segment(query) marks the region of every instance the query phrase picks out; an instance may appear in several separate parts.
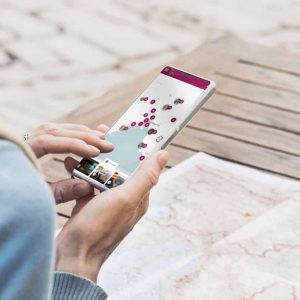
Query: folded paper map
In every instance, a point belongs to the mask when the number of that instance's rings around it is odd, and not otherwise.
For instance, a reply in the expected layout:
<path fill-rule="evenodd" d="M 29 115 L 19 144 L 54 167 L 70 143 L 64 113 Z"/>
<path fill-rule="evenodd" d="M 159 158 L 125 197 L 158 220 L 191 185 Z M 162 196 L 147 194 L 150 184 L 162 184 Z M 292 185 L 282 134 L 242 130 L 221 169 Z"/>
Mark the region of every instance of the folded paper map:
<path fill-rule="evenodd" d="M 282 177 L 212 157 L 203 153 L 199 153 L 164 173 L 159 182 L 151 194 L 149 211 L 103 266 L 97 283 L 110 295 L 109 299 L 171 299 L 203 299 L 207 300 L 264 299 L 300 299 L 300 183 L 295 180 Z"/>

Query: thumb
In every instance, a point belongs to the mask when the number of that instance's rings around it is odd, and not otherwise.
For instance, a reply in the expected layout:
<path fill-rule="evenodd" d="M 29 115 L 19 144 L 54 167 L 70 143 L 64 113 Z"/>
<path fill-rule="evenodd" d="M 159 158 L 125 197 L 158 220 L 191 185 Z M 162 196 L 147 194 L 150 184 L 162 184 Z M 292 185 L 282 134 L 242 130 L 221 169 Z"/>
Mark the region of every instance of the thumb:
<path fill-rule="evenodd" d="M 69 201 L 70 200 L 78 199 L 85 196 L 93 194 L 94 190 L 92 186 L 90 184 L 83 180 L 77 179 L 67 179 L 52 183 L 49 184 L 52 191 L 57 204 Z"/>
<path fill-rule="evenodd" d="M 120 188 L 124 188 L 124 192 L 129 194 L 133 196 L 133 199 L 138 199 L 138 201 L 145 196 L 158 181 L 160 175 L 162 171 L 165 167 L 169 159 L 169 155 L 167 151 L 162 150 L 155 153 L 147 158 L 132 175 Z"/>

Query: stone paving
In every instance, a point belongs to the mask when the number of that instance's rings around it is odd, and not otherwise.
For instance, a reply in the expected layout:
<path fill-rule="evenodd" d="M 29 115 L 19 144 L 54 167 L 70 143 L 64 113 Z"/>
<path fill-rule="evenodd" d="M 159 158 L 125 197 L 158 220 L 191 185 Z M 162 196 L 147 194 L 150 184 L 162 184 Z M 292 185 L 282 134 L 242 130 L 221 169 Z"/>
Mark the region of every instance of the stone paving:
<path fill-rule="evenodd" d="M 249 41 L 288 49 L 292 51 L 300 51 L 300 0 L 255 0 L 246 2 L 238 0 L 223 1 L 219 0 L 201 2 L 196 0 L 177 1 L 173 0 L 97 0 L 60 0 L 0 0 L 0 116 L 12 125 L 18 133 L 22 134 L 43 122 L 59 117 L 95 96 L 100 95 L 116 84 L 134 77 L 156 66 L 166 63 L 173 58 L 201 44 L 229 33 Z"/>

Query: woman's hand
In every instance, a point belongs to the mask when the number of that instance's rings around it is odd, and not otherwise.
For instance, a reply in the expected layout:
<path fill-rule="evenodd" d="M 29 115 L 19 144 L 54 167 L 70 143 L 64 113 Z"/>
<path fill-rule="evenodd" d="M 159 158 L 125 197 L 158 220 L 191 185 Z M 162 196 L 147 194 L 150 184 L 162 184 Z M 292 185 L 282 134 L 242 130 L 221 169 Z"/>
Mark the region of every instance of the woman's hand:
<path fill-rule="evenodd" d="M 108 129 L 106 125 L 102 124 L 98 126 L 96 130 L 92 130 L 86 126 L 77 124 L 72 124 L 46 123 L 37 128 L 33 133 L 31 133 L 27 142 L 38 158 L 39 158 L 47 154 L 62 153 L 70 153 L 85 157 L 91 157 L 99 155 L 102 152 L 107 152 L 112 151 L 113 145 L 105 140 L 105 134 Z M 76 199 L 93 194 L 94 190 L 92 186 L 83 180 L 70 178 L 49 184 L 57 204 Z M 66 168 L 69 169 L 68 160 L 65 163 Z"/>
<path fill-rule="evenodd" d="M 93 197 L 86 197 L 78 200 L 70 219 L 63 228 L 57 238 L 56 270 L 58 271 L 74 273 L 87 278 L 96 282 L 98 273 L 103 263 L 144 214 L 148 207 L 148 196 L 151 189 L 157 182 L 159 177 L 167 162 L 169 157 L 167 151 L 161 151 L 154 154 L 145 160 L 138 169 L 124 184 L 106 191 Z"/>
<path fill-rule="evenodd" d="M 103 125 L 98 126 L 97 130 L 93 130 L 84 125 L 74 124 L 46 123 L 37 128 L 34 132 L 30 134 L 27 142 L 38 158 L 48 154 L 59 153 L 70 153 L 78 155 L 82 157 L 93 157 L 98 155 L 102 152 L 111 152 L 114 146 L 109 142 L 105 141 L 105 133 L 107 130 L 107 126 Z"/>

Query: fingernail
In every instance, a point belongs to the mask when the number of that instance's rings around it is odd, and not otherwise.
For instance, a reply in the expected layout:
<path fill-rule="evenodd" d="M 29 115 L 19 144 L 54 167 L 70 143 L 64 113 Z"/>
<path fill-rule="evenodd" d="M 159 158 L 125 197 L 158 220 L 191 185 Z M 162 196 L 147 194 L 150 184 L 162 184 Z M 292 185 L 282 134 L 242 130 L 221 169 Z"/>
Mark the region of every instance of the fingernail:
<path fill-rule="evenodd" d="M 96 131 L 93 131 L 96 135 L 102 139 L 105 138 L 105 134 L 102 132 L 98 131 L 94 130 Z"/>
<path fill-rule="evenodd" d="M 114 146 L 111 142 L 104 140 L 106 141 L 103 141 L 105 145 L 112 147 L 114 147 Z"/>
<path fill-rule="evenodd" d="M 169 154 L 168 152 L 163 150 L 163 151 L 160 152 L 157 159 L 159 164 L 162 170 L 165 167 L 169 159 Z"/>
<path fill-rule="evenodd" d="M 100 153 L 100 150 L 97 148 L 93 146 L 89 145 L 88 148 L 95 153 L 98 153 L 96 154 Z"/>

